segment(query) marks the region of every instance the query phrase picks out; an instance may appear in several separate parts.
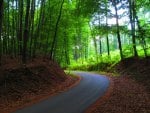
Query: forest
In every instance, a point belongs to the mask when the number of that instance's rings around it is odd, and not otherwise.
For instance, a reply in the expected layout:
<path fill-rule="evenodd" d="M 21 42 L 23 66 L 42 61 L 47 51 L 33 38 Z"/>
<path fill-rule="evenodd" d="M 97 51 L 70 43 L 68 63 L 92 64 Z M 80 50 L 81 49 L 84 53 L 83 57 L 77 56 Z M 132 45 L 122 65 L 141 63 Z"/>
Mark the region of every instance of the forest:
<path fill-rule="evenodd" d="M 70 75 L 70 70 L 97 71 L 106 75 L 111 76 L 115 85 L 114 91 L 118 92 L 118 88 L 125 86 L 123 90 L 131 90 L 129 84 L 137 89 L 135 92 L 140 91 L 148 94 L 150 87 L 149 73 L 150 71 L 150 0 L 0 0 L 0 89 L 4 89 L 0 91 L 0 108 L 4 108 L 0 112 L 5 113 L 11 113 L 9 108 L 17 106 L 21 104 L 14 104 L 15 101 L 24 102 L 22 99 L 20 95 L 25 95 L 23 99 L 32 96 L 23 92 L 31 92 L 35 95 L 44 91 L 43 89 L 48 87 L 49 83 L 53 86 L 50 91 L 50 92 L 58 88 L 60 91 L 58 84 L 62 85 L 62 89 L 71 85 L 80 80 L 72 74 L 68 77 L 64 71 L 65 69 Z M 133 82 L 124 78 L 113 78 L 115 76 L 124 75 L 129 75 L 130 79 L 137 81 L 137 84 Z M 133 107 L 140 107 L 144 104 L 135 105 L 139 101 L 134 98 L 135 93 L 131 96 L 134 101 Z M 144 107 L 139 113 L 144 109 L 145 113 L 148 113 L 149 107 Z M 147 98 L 145 104 L 146 106 L 150 105 Z M 146 89 L 139 87 L 138 84 L 142 84 Z M 131 111 L 131 113 L 137 113 L 136 109 Z M 8 108 L 3 107 L 2 102 L 6 106 L 8 106 Z M 106 108 L 104 106 L 104 111 L 100 111 L 105 113 Z M 128 98 L 122 98 L 125 100 L 131 100 Z M 37 89 L 34 87 L 40 84 Z M 136 98 L 141 98 L 138 94 Z M 114 97 L 116 102 L 117 98 L 118 97 Z M 110 101 L 111 108 L 113 106 Z M 121 86 L 116 86 L 117 83 Z M 112 113 L 118 113 L 118 111 Z M 93 113 L 99 113 L 98 111 Z M 124 93 L 121 89 L 122 93 Z M 53 75 L 55 76 L 48 76 Z"/>
<path fill-rule="evenodd" d="M 42 56 L 56 61 L 64 67 L 74 64 L 87 64 L 90 62 L 94 63 L 99 62 L 105 60 L 118 60 L 133 56 L 147 57 L 150 53 L 149 47 L 150 39 L 149 33 L 150 25 L 150 14 L 149 9 L 150 9 L 148 0 L 139 0 L 135 1 L 129 0 L 56 0 L 28 0 L 24 1 L 20 0 L 1 0 L 0 19 L 0 34 L 1 38 L 0 43 L 0 60 L 4 56 L 10 56 L 13 58 L 18 58 L 22 61 L 19 62 L 26 63 L 28 59 L 32 59 L 38 56 Z"/>

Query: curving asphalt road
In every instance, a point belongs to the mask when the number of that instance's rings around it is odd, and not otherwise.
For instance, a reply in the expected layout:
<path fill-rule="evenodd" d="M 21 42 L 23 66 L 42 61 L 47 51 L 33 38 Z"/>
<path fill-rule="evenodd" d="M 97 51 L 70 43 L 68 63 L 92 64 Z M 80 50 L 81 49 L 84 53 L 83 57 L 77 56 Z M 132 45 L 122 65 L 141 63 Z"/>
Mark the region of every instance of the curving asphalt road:
<path fill-rule="evenodd" d="M 15 112 L 13 113 L 83 113 L 86 108 L 87 108 L 93 103 L 100 97 L 103 96 L 107 89 L 110 83 L 108 78 L 104 76 L 101 76 L 97 74 L 93 74 L 85 72 L 73 72 L 76 74 L 81 76 L 82 78 L 79 84 L 76 86 L 67 91 L 51 97 L 38 103 L 26 108 L 18 110 Z"/>

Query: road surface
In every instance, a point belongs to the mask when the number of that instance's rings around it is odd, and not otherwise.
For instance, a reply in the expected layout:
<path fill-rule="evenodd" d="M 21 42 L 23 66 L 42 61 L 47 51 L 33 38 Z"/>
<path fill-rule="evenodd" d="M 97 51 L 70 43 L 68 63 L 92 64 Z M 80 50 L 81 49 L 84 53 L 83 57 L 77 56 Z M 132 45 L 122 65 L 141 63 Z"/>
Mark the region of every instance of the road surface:
<path fill-rule="evenodd" d="M 23 109 L 18 110 L 15 112 L 13 113 L 84 113 L 85 110 L 93 103 L 99 98 L 104 95 L 104 94 L 107 90 L 110 82 L 108 78 L 104 76 L 101 76 L 97 74 L 93 74 L 85 72 L 73 72 L 76 74 L 80 76 L 81 76 L 81 80 L 79 83 L 79 84 L 65 92 L 59 94 L 51 97 L 38 103 Z"/>

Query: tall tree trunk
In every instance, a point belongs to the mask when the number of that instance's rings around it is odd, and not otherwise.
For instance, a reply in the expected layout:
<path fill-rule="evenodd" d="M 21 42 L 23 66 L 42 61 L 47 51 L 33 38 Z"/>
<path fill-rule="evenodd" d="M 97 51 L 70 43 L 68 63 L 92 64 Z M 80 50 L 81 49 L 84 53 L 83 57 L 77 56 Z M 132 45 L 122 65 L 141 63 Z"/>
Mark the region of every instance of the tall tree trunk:
<path fill-rule="evenodd" d="M 2 28 L 3 14 L 3 0 L 1 0 L 0 3 L 0 66 L 1 64 L 2 51 L 2 38 L 1 40 L 2 36 Z"/>
<path fill-rule="evenodd" d="M 3 54 L 7 55 L 8 53 L 8 36 L 7 32 L 8 28 L 8 22 L 6 21 L 4 21 L 3 25 L 4 23 L 4 27 L 5 25 L 3 32 L 4 30 L 3 34 L 4 32 L 3 43 Z M 7 10 L 4 10 L 4 16 L 5 14 L 4 18 L 6 18 L 7 21 L 8 16 L 7 18 L 8 14 L 7 16 Z"/>
<path fill-rule="evenodd" d="M 146 42 L 144 36 L 142 27 L 140 26 L 140 22 L 137 15 L 136 14 L 136 18 L 139 32 L 139 37 L 141 41 L 141 42 L 144 52 L 145 57 L 148 57 L 146 47 Z"/>
<path fill-rule="evenodd" d="M 79 58 L 78 52 L 78 48 L 79 49 L 77 45 L 78 42 L 77 41 L 76 34 L 74 37 L 74 55 L 73 53 L 74 57 L 74 59 L 77 63 L 77 59 Z"/>
<path fill-rule="evenodd" d="M 59 13 L 55 27 L 55 30 L 53 39 L 51 48 L 50 53 L 50 59 L 53 59 L 53 53 L 56 42 L 57 34 L 59 22 L 61 18 L 62 12 L 64 1 L 65 0 L 62 0 L 61 6 L 59 12 Z"/>
<path fill-rule="evenodd" d="M 15 55 L 15 13 L 14 6 L 12 10 L 12 15 L 14 15 L 12 21 L 12 29 L 11 27 L 12 31 L 10 32 L 12 32 L 11 45 L 12 50 L 11 55 L 13 58 Z M 14 0 L 12 2 L 14 5 Z"/>
<path fill-rule="evenodd" d="M 68 38 L 66 32 L 64 32 L 64 49 L 66 62 L 67 65 L 70 65 L 70 60 L 69 55 L 68 52 L 69 54 L 68 45 Z"/>
<path fill-rule="evenodd" d="M 99 49 L 100 55 L 101 57 L 102 55 L 102 45 L 101 41 L 102 41 L 100 36 L 100 32 L 101 22 L 100 12 L 99 14 L 99 47 L 100 51 Z"/>
<path fill-rule="evenodd" d="M 118 16 L 118 12 L 117 7 L 116 0 L 113 0 L 113 2 L 115 9 L 116 22 L 117 28 L 117 37 L 119 46 L 121 61 L 123 59 L 123 55 L 121 41 L 120 32 L 119 25 Z"/>
<path fill-rule="evenodd" d="M 48 11 L 50 11 L 49 14 L 48 19 L 49 17 L 49 26 L 52 26 L 52 11 L 53 9 L 51 7 L 51 1 L 49 0 L 48 3 Z M 47 57 L 48 56 L 50 51 L 48 51 L 49 46 L 50 42 L 50 38 L 49 40 L 50 36 L 50 34 L 48 34 L 47 35 L 46 48 L 43 48 L 45 52 L 45 57 Z M 49 27 L 47 31 L 49 33 L 51 32 L 51 27 Z"/>
<path fill-rule="evenodd" d="M 99 44 L 100 54 L 102 57 L 102 44 L 101 37 L 99 37 Z"/>
<path fill-rule="evenodd" d="M 46 17 L 45 12 L 45 4 L 46 0 L 42 0 L 41 12 L 40 16 L 41 14 L 41 22 L 39 23 L 41 23 L 40 27 L 40 31 L 38 39 L 38 43 L 37 47 L 38 45 L 38 50 L 40 50 L 41 52 L 42 46 L 42 32 L 44 31 L 45 33 L 45 29 L 44 29 Z"/>
<path fill-rule="evenodd" d="M 30 58 L 32 55 L 32 51 L 33 47 L 32 49 L 33 43 L 33 38 L 34 34 L 33 36 L 34 32 L 34 21 L 35 7 L 35 0 L 32 0 L 31 7 L 31 18 L 30 22 L 31 26 L 30 39 L 29 52 Z"/>
<path fill-rule="evenodd" d="M 38 44 L 37 45 L 40 34 L 40 30 L 41 32 L 40 28 L 42 24 L 42 19 L 43 7 L 45 0 L 42 0 L 41 3 L 40 13 L 37 13 L 37 17 L 40 19 L 38 19 L 36 31 L 34 37 L 34 41 L 33 52 L 33 56 L 31 57 L 35 58 L 36 56 L 36 51 Z"/>
<path fill-rule="evenodd" d="M 10 37 L 9 39 L 10 35 L 10 21 L 9 17 L 10 13 L 9 8 L 9 4 L 10 0 L 7 0 L 8 5 L 7 10 L 7 49 L 8 47 L 6 54 L 10 54 L 12 51 L 10 51 Z"/>
<path fill-rule="evenodd" d="M 146 46 L 146 42 L 144 36 L 142 27 L 141 27 L 139 19 L 135 8 L 136 6 L 136 1 L 133 2 L 134 6 L 133 8 L 134 16 L 135 20 L 136 19 L 139 33 L 139 37 L 141 41 L 142 46 L 144 51 L 145 57 L 149 56 L 147 54 Z"/>
<path fill-rule="evenodd" d="M 25 65 L 26 62 L 27 54 L 27 41 L 29 37 L 29 19 L 30 5 L 30 0 L 27 0 L 26 12 L 25 19 L 24 33 L 23 40 L 23 48 L 22 61 Z"/>
<path fill-rule="evenodd" d="M 136 41 L 135 36 L 136 38 L 135 33 L 135 2 L 136 1 L 132 0 L 133 1 L 129 0 L 129 5 L 130 17 L 131 31 L 132 36 L 132 40 L 133 46 L 134 56 L 137 57 L 138 55 L 136 47 Z"/>
<path fill-rule="evenodd" d="M 97 61 L 98 63 L 98 53 L 97 42 L 95 36 L 93 36 L 92 35 L 94 44 L 95 50 L 95 52 Z"/>
<path fill-rule="evenodd" d="M 89 43 L 88 39 L 89 41 L 88 36 L 87 34 L 86 38 L 87 36 L 85 43 L 86 43 L 85 50 L 85 54 L 84 57 L 86 61 L 88 58 L 88 52 L 89 46 L 88 41 Z"/>
<path fill-rule="evenodd" d="M 110 55 L 110 49 L 109 44 L 109 40 L 108 33 L 106 37 L 107 45 L 107 53 L 109 57 Z"/>
<path fill-rule="evenodd" d="M 96 59 L 97 63 L 98 61 L 98 53 L 96 40 L 95 36 L 92 30 L 92 28 L 90 24 L 91 23 L 88 23 L 90 28 L 91 33 L 94 44 L 95 51 Z"/>
<path fill-rule="evenodd" d="M 23 1 L 21 0 L 18 1 L 19 7 L 19 25 L 18 29 L 19 27 L 18 34 L 18 47 L 19 53 L 18 51 L 19 55 L 22 55 L 22 43 L 23 29 Z"/>
<path fill-rule="evenodd" d="M 106 20 L 106 35 L 107 47 L 107 53 L 109 57 L 110 55 L 110 50 L 109 43 L 108 30 L 108 13 L 107 15 L 108 11 L 107 12 L 108 8 L 108 4 L 107 6 L 108 3 L 107 2 L 109 1 L 105 0 L 105 6 L 106 14 L 105 12 Z"/>
<path fill-rule="evenodd" d="M 109 57 L 110 55 L 110 50 L 109 43 L 108 30 L 108 24 L 107 13 L 106 16 L 106 31 L 107 29 L 106 34 L 107 47 L 107 53 Z"/>
<path fill-rule="evenodd" d="M 15 15 L 15 29 L 16 27 L 15 31 L 16 35 L 15 33 L 16 37 L 16 45 L 14 46 L 15 48 L 15 56 L 19 55 L 19 15 L 18 17 L 19 13 Z M 18 8 L 19 10 L 18 6 L 19 4 L 17 0 L 15 6 L 16 6 L 14 10 L 15 10 L 19 12 Z"/>

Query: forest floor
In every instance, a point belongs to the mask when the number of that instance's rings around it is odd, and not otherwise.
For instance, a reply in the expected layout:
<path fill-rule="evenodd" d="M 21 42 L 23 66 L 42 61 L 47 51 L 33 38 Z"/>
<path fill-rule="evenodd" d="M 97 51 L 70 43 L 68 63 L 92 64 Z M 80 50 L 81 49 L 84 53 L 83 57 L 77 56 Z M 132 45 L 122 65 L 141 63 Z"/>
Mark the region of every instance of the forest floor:
<path fill-rule="evenodd" d="M 104 73 L 111 77 L 112 83 L 109 89 L 109 90 L 113 90 L 112 91 L 108 91 L 109 94 L 106 94 L 102 99 L 98 100 L 96 104 L 89 108 L 89 111 L 86 113 L 150 113 L 150 58 L 145 59 L 133 58 L 129 58 L 120 62 L 116 65 L 114 66 L 112 70 L 118 73 L 114 78 L 114 74 L 108 73 Z"/>
<path fill-rule="evenodd" d="M 0 113 L 9 113 L 23 107 L 28 106 L 39 101 L 47 98 L 48 97 L 64 91 L 74 85 L 79 81 L 78 77 L 71 76 L 67 76 L 64 72 L 55 62 L 46 60 L 37 59 L 33 61 L 30 61 L 26 66 L 19 63 L 18 60 L 13 60 L 9 58 L 3 60 L 3 64 L 0 68 Z"/>
<path fill-rule="evenodd" d="M 0 71 L 0 113 L 9 113 L 17 109 L 37 102 L 41 100 L 46 99 L 49 95 L 53 95 L 62 92 L 67 89 L 76 84 L 80 79 L 76 77 L 67 76 L 64 72 L 55 62 L 44 60 L 36 59 L 26 65 L 26 66 L 22 65 L 17 61 L 7 58 L 7 60 L 3 60 L 3 66 L 1 66 Z M 110 77 L 111 81 L 111 85 L 107 94 L 103 98 L 98 100 L 95 104 L 88 109 L 87 113 L 150 113 L 150 107 L 149 109 L 150 103 L 150 58 L 145 59 L 135 58 L 129 58 L 122 61 L 115 65 L 112 69 L 105 73 L 106 75 Z M 114 73 L 117 73 L 117 76 L 114 76 Z"/>

